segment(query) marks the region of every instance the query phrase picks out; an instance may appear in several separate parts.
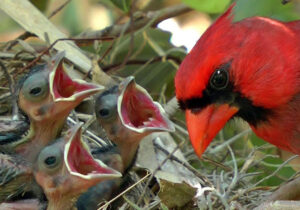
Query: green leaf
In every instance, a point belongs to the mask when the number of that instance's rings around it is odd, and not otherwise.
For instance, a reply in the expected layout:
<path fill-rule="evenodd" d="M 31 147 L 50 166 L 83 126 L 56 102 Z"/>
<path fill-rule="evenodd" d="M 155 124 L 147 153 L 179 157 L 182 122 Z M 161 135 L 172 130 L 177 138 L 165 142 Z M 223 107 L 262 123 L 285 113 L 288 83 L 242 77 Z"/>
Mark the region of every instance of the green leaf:
<path fill-rule="evenodd" d="M 151 93 L 155 93 L 158 99 L 158 94 L 162 92 L 162 87 L 166 85 L 165 93 L 168 98 L 174 95 L 174 77 L 179 64 L 175 65 L 171 61 L 163 58 L 163 56 L 173 56 L 181 60 L 184 58 L 185 54 L 181 48 L 176 48 L 169 42 L 171 34 L 168 32 L 163 31 L 159 29 L 148 28 L 136 33 L 134 37 L 134 43 L 131 55 L 132 55 L 129 60 L 143 61 L 143 62 L 134 64 L 126 65 L 121 69 L 114 71 L 118 76 L 125 77 L 131 75 L 135 76 L 137 83 L 143 86 Z M 130 35 L 124 35 L 120 40 L 102 62 L 100 65 L 103 68 L 112 64 L 118 64 L 122 63 L 127 55 L 130 48 Z M 104 42 L 99 52 L 100 56 L 104 54 L 110 45 L 108 42 Z M 151 59 L 156 59 L 161 56 L 162 58 L 151 63 Z"/>
<path fill-rule="evenodd" d="M 256 16 L 263 16 L 272 18 L 284 21 L 299 20 L 300 16 L 295 9 L 295 4 L 292 2 L 288 4 L 285 5 L 281 4 L 281 1 L 267 0 L 250 0 L 252 1 L 246 0 L 239 0 L 236 5 L 235 8 L 235 20 L 240 20 L 247 17 Z"/>
<path fill-rule="evenodd" d="M 230 0 L 182 0 L 182 2 L 196 10 L 203 12 L 214 14 L 215 13 L 220 13 L 224 11 L 228 6 L 230 2 Z"/>
<path fill-rule="evenodd" d="M 129 13 L 130 8 L 131 0 L 111 0 L 112 3 L 117 7 L 123 11 L 127 13 L 128 11 Z"/>

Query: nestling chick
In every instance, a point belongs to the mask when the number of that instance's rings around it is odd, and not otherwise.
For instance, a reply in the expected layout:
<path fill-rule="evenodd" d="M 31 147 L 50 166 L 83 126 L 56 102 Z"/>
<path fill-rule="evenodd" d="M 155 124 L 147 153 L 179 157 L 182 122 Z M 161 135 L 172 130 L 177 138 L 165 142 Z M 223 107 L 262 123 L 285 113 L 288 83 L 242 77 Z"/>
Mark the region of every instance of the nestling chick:
<path fill-rule="evenodd" d="M 171 121 L 166 117 L 163 109 L 159 103 L 153 101 L 153 100 L 146 90 L 137 84 L 135 82 L 133 77 L 128 77 L 118 86 L 113 87 L 99 95 L 96 99 L 95 107 L 95 111 L 98 123 L 104 128 L 110 140 L 114 142 L 119 148 L 123 162 L 124 168 L 125 170 L 132 163 L 140 142 L 143 138 L 153 132 L 158 132 L 165 131 L 170 132 L 174 131 L 174 127 Z"/>
<path fill-rule="evenodd" d="M 133 77 L 128 77 L 119 86 L 115 86 L 99 95 L 96 99 L 95 110 L 98 123 L 104 128 L 110 140 L 114 142 L 121 154 L 122 168 L 121 172 L 125 175 L 126 173 L 134 163 L 140 141 L 146 136 L 153 132 L 166 131 L 175 131 L 172 122 L 166 117 L 163 109 L 159 103 L 153 101 L 151 97 L 144 88 L 136 84 Z M 102 182 L 91 189 L 80 197 L 77 204 L 79 210 L 97 209 L 99 203 L 105 199 L 107 199 L 119 192 L 120 185 L 125 181 L 122 179 Z M 117 157 L 118 153 L 112 153 L 110 150 L 104 151 L 100 149 L 93 152 L 94 156 L 103 160 L 108 159 L 116 161 L 107 162 L 109 166 L 116 165 L 120 161 Z M 90 205 L 85 205 L 86 202 Z"/>
<path fill-rule="evenodd" d="M 19 89 L 19 93 L 18 104 L 20 108 L 29 119 L 30 127 L 28 131 L 23 135 L 21 139 L 16 139 L 2 146 L 12 148 L 18 153 L 22 155 L 31 162 L 34 161 L 37 155 L 42 148 L 59 135 L 67 117 L 72 109 L 77 105 L 85 98 L 97 92 L 103 88 L 100 86 L 82 81 L 72 79 L 65 73 L 62 61 L 65 53 L 60 53 L 55 56 L 51 62 L 45 65 L 35 67 L 32 71 L 21 83 Z"/>
<path fill-rule="evenodd" d="M 99 160 L 94 159 L 89 150 L 88 146 L 82 141 L 81 134 L 81 125 L 77 125 L 71 129 L 65 137 L 57 140 L 52 144 L 44 148 L 40 153 L 38 157 L 34 172 L 34 175 L 37 182 L 43 189 L 48 201 L 48 210 L 65 210 L 72 209 L 79 195 L 91 187 L 102 181 L 121 177 L 121 174 L 117 171 L 107 166 Z"/>

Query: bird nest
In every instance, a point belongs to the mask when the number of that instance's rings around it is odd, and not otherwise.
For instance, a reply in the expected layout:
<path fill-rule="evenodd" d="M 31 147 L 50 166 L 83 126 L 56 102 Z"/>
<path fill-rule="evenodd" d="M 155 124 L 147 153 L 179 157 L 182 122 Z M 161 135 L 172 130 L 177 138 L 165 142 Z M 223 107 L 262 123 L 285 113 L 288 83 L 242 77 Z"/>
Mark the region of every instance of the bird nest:
<path fill-rule="evenodd" d="M 223 129 L 203 156 L 199 159 L 194 153 L 188 139 L 188 134 L 184 122 L 182 113 L 178 112 L 177 102 L 174 98 L 165 103 L 160 100 L 176 128 L 175 133 L 158 133 L 147 136 L 141 143 L 135 164 L 131 171 L 126 175 L 125 181 L 114 198 L 98 205 L 101 210 L 113 205 L 123 206 L 124 209 L 137 209 L 141 208 L 152 209 L 253 209 L 262 203 L 282 183 L 295 178 L 296 173 L 288 164 L 295 156 L 284 161 L 280 159 L 278 151 L 274 147 L 259 140 L 242 121 L 234 121 Z M 1 67 L 0 76 L 0 110 L 1 118 L 6 120 L 15 119 L 19 114 L 16 99 L 15 87 L 20 79 L 28 72 L 29 67 L 46 61 L 51 56 L 46 54 L 28 52 L 28 49 L 18 45 L 10 50 L 6 50 L 8 42 L 0 46 Z M 110 144 L 103 132 L 96 134 L 93 127 L 93 115 L 85 108 L 85 104 L 92 101 L 86 101 L 73 111 L 68 119 L 69 125 L 81 121 L 85 122 L 85 129 L 84 136 L 87 141 L 103 144 Z M 9 128 L 2 125 L 0 130 L 2 134 L 7 130 L 17 129 L 18 126 Z M 70 67 L 72 74 L 80 76 L 80 71 Z M 87 80 L 91 79 L 88 74 Z"/>

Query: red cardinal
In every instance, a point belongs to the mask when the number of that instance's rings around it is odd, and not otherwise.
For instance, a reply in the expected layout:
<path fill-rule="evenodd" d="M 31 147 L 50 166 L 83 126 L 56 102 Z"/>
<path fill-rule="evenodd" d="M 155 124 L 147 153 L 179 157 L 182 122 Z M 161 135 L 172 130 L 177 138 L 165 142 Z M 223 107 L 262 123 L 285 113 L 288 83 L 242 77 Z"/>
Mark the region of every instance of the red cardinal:
<path fill-rule="evenodd" d="M 182 63 L 176 75 L 175 82 L 177 98 L 181 107 L 186 113 L 187 126 L 192 144 L 198 156 L 202 154 L 215 136 L 227 121 L 235 117 L 240 117 L 249 123 L 252 129 L 258 136 L 282 149 L 300 154 L 300 35 L 300 20 L 286 23 L 263 17 L 251 17 L 238 22 L 233 22 L 232 5 L 203 35 Z"/>

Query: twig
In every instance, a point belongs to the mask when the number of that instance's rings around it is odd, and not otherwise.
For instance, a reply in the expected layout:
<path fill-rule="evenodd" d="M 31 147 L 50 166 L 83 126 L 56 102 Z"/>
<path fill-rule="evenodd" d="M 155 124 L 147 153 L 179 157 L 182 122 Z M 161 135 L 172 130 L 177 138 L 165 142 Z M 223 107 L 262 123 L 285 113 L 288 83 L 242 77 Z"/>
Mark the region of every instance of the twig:
<path fill-rule="evenodd" d="M 3 71 L 9 85 L 9 88 L 11 93 L 12 111 L 12 116 L 13 120 L 18 120 L 19 118 L 19 110 L 17 102 L 16 90 L 14 86 L 14 81 L 12 77 L 10 75 L 7 69 L 4 64 L 0 60 L 0 66 Z"/>
<path fill-rule="evenodd" d="M 70 114 L 71 117 L 69 118 L 73 118 L 71 119 L 75 120 L 75 124 L 78 124 L 80 122 L 78 117 L 77 116 L 76 112 L 74 111 L 76 110 L 72 110 Z"/>
<path fill-rule="evenodd" d="M 231 155 L 233 161 L 234 169 L 234 173 L 232 181 L 228 187 L 226 193 L 225 192 L 225 196 L 227 199 L 231 191 L 236 185 L 238 181 L 239 176 L 238 173 L 238 169 L 236 161 L 235 156 L 230 146 L 228 144 L 228 149 Z"/>
<path fill-rule="evenodd" d="M 246 172 L 250 167 L 254 161 L 255 159 L 255 154 L 256 150 L 252 150 L 246 159 L 246 160 L 241 168 L 240 173 L 246 173 Z"/>
<path fill-rule="evenodd" d="M 205 184 L 210 186 L 214 186 L 213 185 L 203 174 L 187 163 L 183 161 L 182 161 L 175 156 L 171 154 L 170 159 L 171 160 L 175 161 L 182 165 L 186 168 L 191 171 L 204 182 L 202 183 L 200 184 Z M 154 146 L 156 147 L 167 155 L 169 156 L 170 155 L 169 151 L 168 151 L 161 146 L 155 142 L 154 141 Z"/>
<path fill-rule="evenodd" d="M 85 131 L 85 132 L 92 137 L 93 141 L 95 141 L 96 144 L 103 146 L 107 145 L 107 142 L 100 138 L 90 131 L 88 130 Z M 67 121 L 73 125 L 77 124 L 75 123 L 77 122 L 70 117 L 69 118 L 68 116 Z"/>
<path fill-rule="evenodd" d="M 229 210 L 230 208 L 228 203 L 226 199 L 216 190 L 212 190 L 211 193 L 214 194 L 219 197 L 219 198 L 224 206 L 226 210 L 228 209 Z"/>
<path fill-rule="evenodd" d="M 5 47 L 4 51 L 7 51 L 12 50 L 10 49 L 18 43 L 18 40 L 25 40 L 29 38 L 29 37 L 33 37 L 37 35 L 34 34 L 29 32 L 24 32 L 24 33 L 20 35 L 9 43 L 10 44 L 6 46 L 8 47 Z"/>
<path fill-rule="evenodd" d="M 253 210 L 299 210 L 300 208 L 300 201 L 290 201 L 276 200 L 278 201 L 271 202 L 267 202 L 262 204 Z"/>
<path fill-rule="evenodd" d="M 115 41 L 116 40 L 113 40 L 110 45 L 107 49 L 102 56 L 102 58 L 101 56 L 98 60 L 99 66 L 100 64 L 103 60 L 113 48 Z"/>
<path fill-rule="evenodd" d="M 115 43 L 115 39 L 113 40 L 112 41 L 110 45 L 103 54 L 97 61 L 98 62 L 94 62 L 93 60 L 93 68 L 86 73 L 83 78 L 83 79 L 87 79 L 85 78 L 89 77 L 91 78 L 92 77 L 91 74 L 93 70 L 94 69 L 96 64 L 97 64 L 100 69 L 100 64 L 113 48 Z M 104 74 L 104 71 L 101 66 L 101 70 Z"/>
<path fill-rule="evenodd" d="M 31 68 L 36 62 L 40 60 L 42 56 L 48 53 L 50 49 L 52 49 L 55 45 L 56 44 L 61 41 L 70 41 L 83 42 L 99 40 L 111 40 L 114 38 L 110 37 L 103 37 L 101 38 L 82 38 L 84 39 L 78 38 L 63 38 L 55 40 L 51 45 L 44 50 L 33 60 L 20 70 L 20 72 L 22 72 L 29 68 Z"/>
<path fill-rule="evenodd" d="M 10 42 L 10 44 L 6 47 L 4 51 L 8 51 L 9 50 L 18 43 L 18 40 L 25 40 L 29 38 L 30 37 L 36 36 L 36 35 L 26 31 L 27 32 L 25 32 Z M 68 0 L 60 6 L 51 13 L 48 18 L 50 19 L 51 18 L 64 8 L 71 0 Z"/>
<path fill-rule="evenodd" d="M 120 68 L 124 68 L 122 67 L 125 66 L 127 62 L 131 55 L 134 48 L 134 24 L 135 20 L 134 22 L 133 12 L 136 2 L 136 0 L 133 0 L 131 4 L 130 3 L 129 17 L 130 15 L 129 25 L 130 39 L 130 43 L 128 51 L 124 59 L 120 65 Z"/>
<path fill-rule="evenodd" d="M 211 159 L 203 155 L 199 158 L 198 156 L 197 159 L 201 159 L 200 160 L 211 164 L 222 169 L 226 171 L 232 171 L 232 169 L 230 167 L 226 166 L 225 165 L 221 163 Z M 193 153 L 194 155 L 194 150 Z"/>
<path fill-rule="evenodd" d="M 143 209 L 139 207 L 134 203 L 130 200 L 124 195 L 123 198 L 129 205 L 131 207 L 136 210 L 141 210 Z"/>
<path fill-rule="evenodd" d="M 96 116 L 95 115 L 91 115 L 90 117 L 85 123 L 82 129 L 84 133 L 96 120 Z"/>
<path fill-rule="evenodd" d="M 176 130 L 180 132 L 186 136 L 188 137 L 189 135 L 188 131 L 184 128 L 177 124 L 173 122 L 174 125 Z"/>
<path fill-rule="evenodd" d="M 177 145 L 169 155 L 163 160 L 153 172 L 149 178 L 145 186 L 143 191 L 140 196 L 138 202 L 137 200 L 137 205 L 139 205 L 146 192 L 146 190 L 154 176 L 157 172 L 170 158 L 184 143 L 184 141 L 181 142 L 181 143 Z"/>
<path fill-rule="evenodd" d="M 92 81 L 96 83 L 104 86 L 108 88 L 112 87 L 113 86 L 119 84 L 113 78 L 102 70 L 99 66 L 96 58 L 95 57 L 92 61 L 92 67 L 91 71 Z"/>
<path fill-rule="evenodd" d="M 229 203 L 235 200 L 236 200 L 241 196 L 245 194 L 250 192 L 255 191 L 261 190 L 268 191 L 274 188 L 275 187 L 263 186 L 257 186 L 259 187 L 254 187 L 241 190 L 238 191 L 238 193 L 231 197 L 228 201 Z"/>
<path fill-rule="evenodd" d="M 249 133 L 250 131 L 251 133 L 251 129 L 246 129 L 248 130 L 243 131 L 240 133 L 225 141 L 225 142 L 220 145 L 219 145 L 214 148 L 209 150 L 210 153 L 215 154 L 222 150 L 226 147 L 231 144 L 237 140 L 241 137 Z"/>
<path fill-rule="evenodd" d="M 160 22 L 166 19 L 186 13 L 190 11 L 192 11 L 192 9 L 191 9 L 185 5 L 181 4 L 173 6 L 165 8 L 161 10 L 155 11 L 151 11 L 147 13 L 141 17 L 137 17 L 134 21 L 134 23 L 135 23 L 131 29 L 126 26 L 129 24 L 127 23 L 126 23 L 118 25 L 109 26 L 102 30 L 83 33 L 79 36 L 82 37 L 89 38 L 94 37 L 101 38 L 99 37 L 110 36 L 118 37 L 121 33 L 123 31 L 126 33 L 130 33 L 130 30 L 135 31 L 141 28 L 142 28 L 153 19 L 155 19 L 151 26 L 155 26 Z M 124 27 L 127 27 L 126 30 L 124 31 Z M 136 16 L 135 14 L 134 17 Z"/>
<path fill-rule="evenodd" d="M 123 67 L 125 65 L 139 65 L 150 64 L 163 61 L 163 59 L 170 60 L 171 60 L 179 64 L 181 63 L 181 59 L 175 56 L 168 55 L 166 56 L 158 56 L 153 58 L 149 61 L 150 60 L 128 60 L 124 63 L 125 62 L 120 63 L 116 63 L 109 65 L 102 65 L 101 68 L 106 72 L 113 70 L 119 69 Z"/>
<path fill-rule="evenodd" d="M 52 12 L 48 17 L 50 19 L 63 9 L 65 6 L 71 2 L 71 0 L 66 0 L 66 2 L 65 2 L 60 6 L 53 11 Z"/>
<path fill-rule="evenodd" d="M 287 182 L 291 181 L 297 178 L 298 176 L 299 178 L 300 172 L 299 170 L 298 172 L 297 172 L 291 176 Z"/>
<path fill-rule="evenodd" d="M 137 182 L 131 186 L 129 187 L 125 190 L 109 201 L 97 209 L 99 210 L 106 209 L 109 205 L 110 204 L 123 195 L 129 191 L 142 182 L 151 175 L 150 174 L 149 172 L 148 174 L 147 174 Z"/>
<path fill-rule="evenodd" d="M 12 93 L 8 92 L 3 94 L 0 96 L 0 103 L 7 100 L 10 96 L 11 98 L 11 94 Z"/>
<path fill-rule="evenodd" d="M 232 169 L 230 167 L 226 166 L 225 165 L 221 163 L 211 159 L 203 155 L 199 158 L 197 156 L 197 159 L 201 159 L 200 160 L 211 164 L 217 167 L 219 167 L 226 171 L 232 171 Z M 188 154 L 188 155 L 191 154 L 195 154 L 194 150 L 191 150 Z"/>

